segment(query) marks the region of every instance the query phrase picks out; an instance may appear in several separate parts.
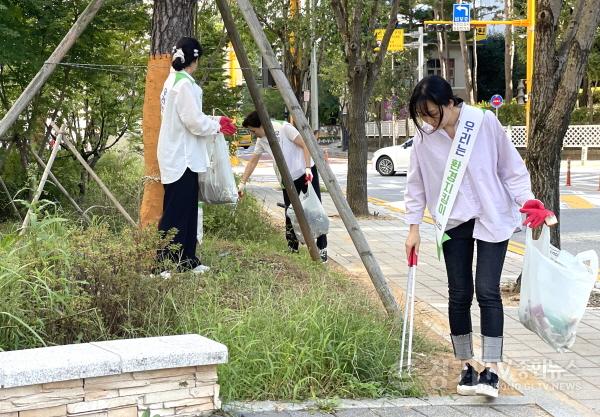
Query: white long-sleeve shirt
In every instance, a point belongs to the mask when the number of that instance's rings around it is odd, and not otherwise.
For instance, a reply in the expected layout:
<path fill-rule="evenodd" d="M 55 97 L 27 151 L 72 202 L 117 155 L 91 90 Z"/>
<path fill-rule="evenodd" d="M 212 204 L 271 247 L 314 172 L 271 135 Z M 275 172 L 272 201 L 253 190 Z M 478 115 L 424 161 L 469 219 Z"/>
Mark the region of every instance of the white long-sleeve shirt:
<path fill-rule="evenodd" d="M 206 172 L 209 161 L 206 145 L 206 136 L 218 133 L 220 126 L 219 122 L 202 112 L 202 90 L 185 70 L 170 73 L 165 83 L 161 95 L 161 107 L 162 119 L 158 143 L 157 155 L 161 176 L 161 183 L 168 184 L 175 182 L 183 175 L 187 168 L 194 172 Z"/>
<path fill-rule="evenodd" d="M 522 159 L 506 134 L 501 124 L 492 112 L 486 111 L 462 182 L 448 221 L 447 230 L 469 220 L 475 219 L 474 238 L 489 242 L 499 242 L 509 239 L 520 222 L 519 208 L 526 201 L 533 198 L 529 174 Z M 420 224 L 426 207 L 433 213 L 438 200 L 442 179 L 452 140 L 444 130 L 439 130 L 414 136 L 406 188 L 405 192 L 406 220 L 407 224 Z"/>

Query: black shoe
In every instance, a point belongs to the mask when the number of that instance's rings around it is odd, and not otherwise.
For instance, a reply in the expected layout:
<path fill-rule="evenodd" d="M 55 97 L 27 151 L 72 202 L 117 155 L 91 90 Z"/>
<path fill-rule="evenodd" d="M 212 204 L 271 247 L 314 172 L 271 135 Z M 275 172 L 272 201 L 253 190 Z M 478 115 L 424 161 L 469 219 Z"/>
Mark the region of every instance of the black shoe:
<path fill-rule="evenodd" d="M 498 397 L 499 378 L 497 374 L 487 366 L 484 371 L 480 373 L 478 383 L 476 389 L 476 394 L 495 398 Z"/>
<path fill-rule="evenodd" d="M 478 377 L 478 372 L 468 363 L 466 363 L 465 366 L 461 372 L 461 377 L 457 386 L 457 393 L 460 395 L 477 395 Z"/>
<path fill-rule="evenodd" d="M 322 263 L 327 263 L 328 259 L 327 253 L 327 249 L 325 247 L 323 250 L 322 248 L 319 252 Z"/>

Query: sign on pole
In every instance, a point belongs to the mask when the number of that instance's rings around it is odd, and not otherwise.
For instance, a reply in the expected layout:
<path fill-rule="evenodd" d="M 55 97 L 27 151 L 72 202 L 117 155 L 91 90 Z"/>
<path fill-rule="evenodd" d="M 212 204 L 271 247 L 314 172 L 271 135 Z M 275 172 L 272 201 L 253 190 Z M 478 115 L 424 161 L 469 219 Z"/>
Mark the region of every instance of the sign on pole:
<path fill-rule="evenodd" d="M 391 52 L 404 51 L 404 29 L 395 29 L 393 32 L 388 45 L 387 51 Z M 384 36 L 385 29 L 375 29 L 375 36 L 377 43 L 377 48 L 374 50 L 378 51 Z"/>
<path fill-rule="evenodd" d="M 470 4 L 466 3 L 459 3 L 457 4 L 453 4 L 453 24 L 452 31 L 470 31 Z"/>
<path fill-rule="evenodd" d="M 504 103 L 503 98 L 501 95 L 496 94 L 491 97 L 490 102 L 491 106 L 496 110 L 496 116 L 498 116 L 498 110 L 503 104 Z"/>
<path fill-rule="evenodd" d="M 476 28 L 476 41 L 479 41 L 487 39 L 487 26 L 481 26 Z"/>

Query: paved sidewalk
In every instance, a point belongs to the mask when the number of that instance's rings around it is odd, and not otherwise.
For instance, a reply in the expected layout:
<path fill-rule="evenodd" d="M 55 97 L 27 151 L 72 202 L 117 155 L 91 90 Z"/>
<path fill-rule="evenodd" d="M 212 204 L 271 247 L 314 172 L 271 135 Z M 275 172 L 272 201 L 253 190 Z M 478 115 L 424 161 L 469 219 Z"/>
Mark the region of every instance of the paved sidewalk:
<path fill-rule="evenodd" d="M 517 307 L 505 307 L 505 319 L 504 368 L 501 373 L 501 378 L 523 394 L 528 400 L 535 399 L 532 404 L 541 406 L 553 416 L 573 416 L 600 415 L 600 309 L 588 309 L 578 329 L 577 341 L 570 352 L 559 354 L 519 323 Z M 381 215 L 381 219 L 358 220 L 363 232 L 386 277 L 397 297 L 401 297 L 406 284 L 407 267 L 405 262 L 404 241 L 408 230 L 399 213 L 370 203 L 370 212 L 376 211 Z M 447 315 L 447 284 L 444 264 L 435 257 L 434 229 L 430 224 L 423 224 L 421 230 L 421 245 L 416 290 L 418 314 L 426 318 L 427 325 L 450 343 Z M 331 259 L 353 273 L 366 273 L 361 261 L 328 193 L 324 193 L 323 203 L 330 217 L 329 247 L 328 252 Z M 275 204 L 282 200 L 281 193 L 273 183 L 255 183 L 248 188 L 264 205 L 272 215 L 283 218 L 283 211 Z M 522 254 L 509 252 L 504 266 L 503 281 L 514 281 L 521 270 Z M 475 335 L 479 332 L 479 312 L 475 299 L 472 315 Z M 480 355 L 479 338 L 474 338 L 476 355 Z M 478 415 L 504 415 L 492 412 Z M 470 412 L 460 413 L 455 415 L 471 415 Z M 537 415 L 532 413 L 510 415 Z M 421 414 L 429 415 L 418 409 Z M 454 415 L 441 413 L 436 415 Z M 456 375 L 448 375 L 454 379 Z"/>
<path fill-rule="evenodd" d="M 485 417 L 549 417 L 553 416 L 533 401 L 522 397 L 512 397 L 500 398 L 492 402 L 480 397 L 432 397 L 421 399 L 409 398 L 356 401 L 352 400 L 343 400 L 333 404 L 332 409 L 324 409 L 314 402 L 300 403 L 284 403 L 262 402 L 249 404 L 239 403 L 229 404 L 223 408 L 231 415 L 242 417 L 405 417 L 422 417 L 426 416 L 445 417 L 460 417 L 464 416 Z"/>

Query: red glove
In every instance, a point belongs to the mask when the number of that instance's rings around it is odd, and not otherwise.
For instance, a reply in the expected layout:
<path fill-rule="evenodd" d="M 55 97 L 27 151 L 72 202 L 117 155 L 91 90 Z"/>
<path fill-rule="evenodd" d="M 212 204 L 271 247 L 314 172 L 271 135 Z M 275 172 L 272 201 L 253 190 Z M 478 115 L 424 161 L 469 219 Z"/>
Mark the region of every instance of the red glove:
<path fill-rule="evenodd" d="M 305 173 L 305 185 L 307 185 L 310 183 L 312 183 L 313 177 L 311 168 L 306 168 Z"/>
<path fill-rule="evenodd" d="M 219 120 L 220 127 L 219 131 L 226 135 L 234 135 L 237 129 L 235 125 L 233 124 L 232 120 L 226 117 L 222 116 Z"/>
<path fill-rule="evenodd" d="M 535 199 L 526 201 L 523 206 L 520 210 L 520 212 L 525 214 L 526 218 L 523 225 L 533 228 L 537 228 L 546 223 L 549 227 L 557 223 L 556 215 L 550 210 L 546 209 L 541 201 Z"/>

